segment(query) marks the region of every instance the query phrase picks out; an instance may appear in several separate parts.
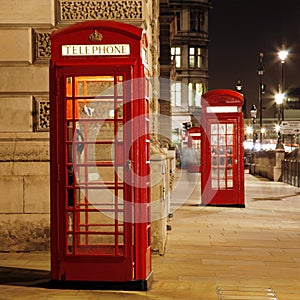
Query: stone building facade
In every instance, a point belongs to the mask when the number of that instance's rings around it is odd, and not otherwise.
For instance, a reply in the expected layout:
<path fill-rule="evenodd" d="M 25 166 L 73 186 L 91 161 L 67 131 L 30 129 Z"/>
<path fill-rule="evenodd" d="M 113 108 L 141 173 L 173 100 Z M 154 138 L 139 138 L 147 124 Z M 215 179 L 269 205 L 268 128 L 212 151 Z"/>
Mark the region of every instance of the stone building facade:
<path fill-rule="evenodd" d="M 50 197 L 49 162 L 49 128 L 50 124 L 49 111 L 49 60 L 51 56 L 50 34 L 55 29 L 66 27 L 71 24 L 87 20 L 104 19 L 121 21 L 146 29 L 150 49 L 148 59 L 151 76 L 157 78 L 160 72 L 159 61 L 159 0 L 97 0 L 93 1 L 83 0 L 32 0 L 24 1 L 12 0 L 0 2 L 0 63 L 1 67 L 0 78 L 1 82 L 0 89 L 0 235 L 1 244 L 0 250 L 41 250 L 49 248 Z M 159 95 L 154 86 L 151 104 L 152 113 L 157 113 L 159 109 L 158 99 Z M 158 128 L 157 121 L 153 120 L 151 130 L 154 134 L 154 141 Z"/>
<path fill-rule="evenodd" d="M 173 129 L 182 130 L 182 123 L 190 123 L 191 126 L 199 126 L 199 122 L 201 109 L 201 95 L 208 91 L 208 53 L 209 37 L 208 28 L 209 12 L 212 6 L 211 0 L 193 0 L 189 1 L 173 0 L 169 0 L 169 12 L 176 16 L 176 31 L 171 42 L 171 55 L 172 61 L 175 66 L 175 80 L 171 87 L 171 100 L 172 105 L 171 109 L 173 118 Z"/>

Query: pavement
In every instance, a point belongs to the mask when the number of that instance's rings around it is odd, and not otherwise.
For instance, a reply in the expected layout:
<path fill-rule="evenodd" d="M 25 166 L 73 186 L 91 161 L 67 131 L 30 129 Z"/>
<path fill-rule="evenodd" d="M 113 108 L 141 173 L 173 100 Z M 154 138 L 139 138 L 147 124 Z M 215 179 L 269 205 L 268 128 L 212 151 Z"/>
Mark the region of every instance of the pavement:
<path fill-rule="evenodd" d="M 50 261 L 50 253 L 42 252 L 16 253 L 18 252 L 0 253 L 0 300 L 13 299 L 51 299 L 60 300 L 125 299 L 150 300 L 155 299 L 164 300 L 168 299 L 211 300 L 221 299 L 276 300 L 300 300 L 300 189 L 280 182 L 272 182 L 260 177 L 254 177 L 245 171 L 245 208 L 217 207 L 207 207 L 199 206 L 200 198 L 200 186 L 196 185 L 189 195 L 189 199 L 179 206 L 170 222 L 172 229 L 168 234 L 166 249 L 164 255 L 153 254 L 153 265 L 154 281 L 149 291 L 101 290 L 89 290 L 77 288 L 69 289 L 57 289 L 49 287 Z M 186 189 L 184 184 L 181 188 Z"/>

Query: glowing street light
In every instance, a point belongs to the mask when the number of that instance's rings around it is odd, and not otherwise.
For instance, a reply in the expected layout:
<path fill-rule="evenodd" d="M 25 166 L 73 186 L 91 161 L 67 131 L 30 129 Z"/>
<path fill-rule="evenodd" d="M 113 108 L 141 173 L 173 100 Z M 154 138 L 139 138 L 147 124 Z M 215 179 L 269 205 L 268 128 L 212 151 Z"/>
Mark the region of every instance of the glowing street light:
<path fill-rule="evenodd" d="M 281 119 L 283 122 L 284 118 L 284 111 L 283 106 L 285 87 L 285 66 L 285 62 L 287 58 L 289 53 L 286 49 L 284 44 L 282 44 L 282 48 L 278 53 L 278 57 L 280 58 L 281 62 L 281 86 L 279 90 L 279 92 L 283 95 L 282 97 L 282 101 L 280 98 L 281 96 L 278 96 L 278 104 L 280 109 Z M 278 137 L 280 143 L 281 138 L 280 131 Z M 282 140 L 284 140 L 284 137 L 282 137 Z M 276 102 L 276 97 L 275 100 Z M 281 100 L 281 104 L 280 102 Z"/>
<path fill-rule="evenodd" d="M 282 48 L 283 49 L 278 52 L 278 57 L 280 58 L 281 62 L 281 84 L 279 92 L 284 93 L 285 89 L 284 66 L 289 53 L 285 48 L 285 46 L 283 43 Z"/>
<path fill-rule="evenodd" d="M 277 124 L 273 127 L 275 127 L 275 132 L 278 134 L 280 131 L 280 126 L 281 125 Z"/>
<path fill-rule="evenodd" d="M 275 95 L 275 101 L 277 105 L 282 105 L 283 103 L 284 98 L 284 94 L 282 93 L 278 93 L 276 94 Z"/>
<path fill-rule="evenodd" d="M 281 61 L 281 63 L 285 63 L 285 61 L 288 55 L 289 54 L 287 50 L 282 50 L 278 52 L 278 55 Z"/>

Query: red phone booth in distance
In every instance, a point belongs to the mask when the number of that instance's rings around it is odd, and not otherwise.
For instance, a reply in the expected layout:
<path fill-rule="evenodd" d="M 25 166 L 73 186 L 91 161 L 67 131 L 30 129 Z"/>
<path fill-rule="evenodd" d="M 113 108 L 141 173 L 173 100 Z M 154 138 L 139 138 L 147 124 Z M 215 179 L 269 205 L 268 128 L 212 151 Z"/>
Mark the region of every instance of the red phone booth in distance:
<path fill-rule="evenodd" d="M 229 90 L 214 90 L 202 95 L 201 138 L 202 136 L 201 147 L 201 189 L 202 205 L 208 205 L 231 206 L 244 207 L 244 150 L 243 146 L 244 132 L 244 122 L 242 110 L 242 106 L 244 101 L 243 95 L 235 91 Z"/>
<path fill-rule="evenodd" d="M 50 65 L 50 86 L 51 116 L 50 141 L 51 153 L 50 161 L 51 175 L 51 282 L 68 283 L 74 282 L 115 283 L 122 283 L 136 286 L 133 288 L 145 290 L 149 287 L 152 275 L 150 189 L 150 166 L 149 105 L 150 101 L 149 88 L 149 72 L 147 68 L 147 39 L 142 29 L 131 25 L 112 21 L 87 21 L 53 32 L 51 36 L 52 54 Z"/>
<path fill-rule="evenodd" d="M 193 153 L 192 157 L 193 159 L 189 161 L 188 166 L 187 165 L 188 172 L 195 173 L 200 172 L 201 170 L 201 131 L 200 127 L 192 127 L 188 129 L 188 147 L 192 152 Z"/>

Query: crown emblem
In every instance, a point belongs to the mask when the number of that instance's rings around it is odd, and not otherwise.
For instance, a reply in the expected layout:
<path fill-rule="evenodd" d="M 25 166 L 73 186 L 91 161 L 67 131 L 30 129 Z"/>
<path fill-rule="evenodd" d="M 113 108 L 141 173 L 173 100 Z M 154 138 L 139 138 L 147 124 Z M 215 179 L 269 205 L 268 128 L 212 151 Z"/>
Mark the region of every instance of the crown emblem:
<path fill-rule="evenodd" d="M 100 33 L 96 30 L 91 34 L 89 36 L 89 40 L 92 42 L 97 42 L 101 41 L 103 37 L 101 33 Z"/>

